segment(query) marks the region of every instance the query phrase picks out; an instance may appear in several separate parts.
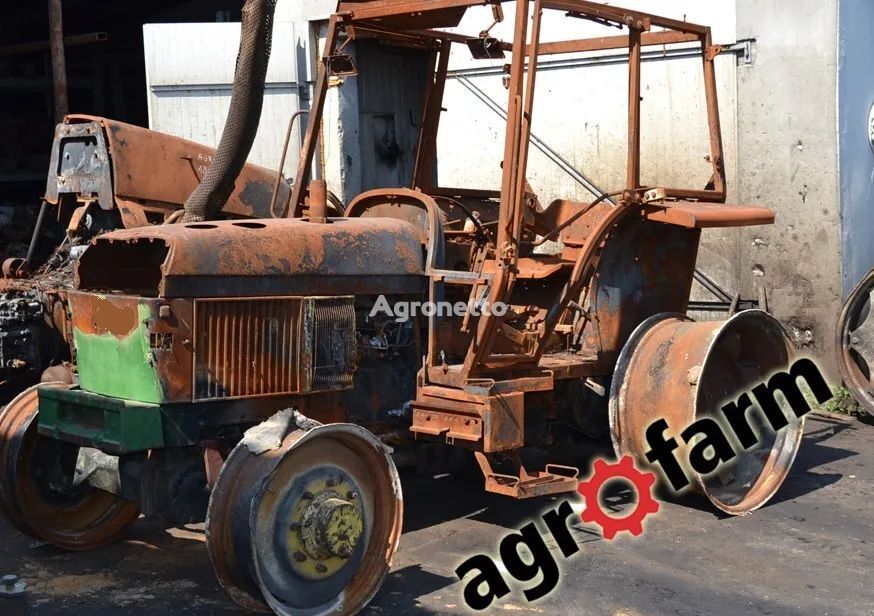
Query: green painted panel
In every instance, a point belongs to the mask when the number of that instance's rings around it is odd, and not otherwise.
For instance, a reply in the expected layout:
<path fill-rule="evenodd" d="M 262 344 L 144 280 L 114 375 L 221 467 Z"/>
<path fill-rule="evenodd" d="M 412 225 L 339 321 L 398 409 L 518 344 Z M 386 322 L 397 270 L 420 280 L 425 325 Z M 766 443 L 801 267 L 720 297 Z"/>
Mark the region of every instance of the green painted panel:
<path fill-rule="evenodd" d="M 39 432 L 43 435 L 84 446 L 94 447 L 114 455 L 145 451 L 165 447 L 163 416 L 161 406 L 106 397 L 75 389 L 65 390 L 50 388 L 41 388 L 39 394 Z"/>
<path fill-rule="evenodd" d="M 143 402 L 156 403 L 162 402 L 163 396 L 155 367 L 151 361 L 151 352 L 147 322 L 150 316 L 149 306 L 139 302 L 137 306 L 138 316 L 138 326 L 125 337 L 120 338 L 109 333 L 98 335 L 90 334 L 74 328 L 74 339 L 76 346 L 80 384 L 83 390 L 108 396 Z"/>

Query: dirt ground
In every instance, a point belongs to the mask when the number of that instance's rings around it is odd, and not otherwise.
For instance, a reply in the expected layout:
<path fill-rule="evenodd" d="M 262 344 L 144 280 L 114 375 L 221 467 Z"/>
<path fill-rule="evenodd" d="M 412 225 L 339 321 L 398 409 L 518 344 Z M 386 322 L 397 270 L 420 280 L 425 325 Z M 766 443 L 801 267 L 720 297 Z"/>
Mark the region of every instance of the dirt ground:
<path fill-rule="evenodd" d="M 812 416 L 799 457 L 786 484 L 767 506 L 749 517 L 722 517 L 698 497 L 662 504 L 661 513 L 648 521 L 644 536 L 604 541 L 597 527 L 576 522 L 572 530 L 582 550 L 561 565 L 561 580 L 555 592 L 532 605 L 517 591 L 492 606 L 490 614 L 588 614 L 620 616 L 733 614 L 851 616 L 874 615 L 874 587 L 871 583 L 874 543 L 874 425 Z M 88 554 L 68 554 L 24 538 L 5 526 L 0 527 L 0 573 L 14 572 L 27 581 L 30 614 L 45 615 L 86 613 L 116 615 L 175 614 L 241 614 L 216 585 L 204 546 L 203 527 L 165 530 L 141 518 L 122 542 Z M 366 614 L 441 614 L 472 613 L 465 608 L 454 568 L 473 553 L 494 552 L 500 539 L 566 498 L 519 502 L 483 493 L 476 485 L 447 476 L 435 479 L 404 473 L 405 530 L 392 572 Z"/>

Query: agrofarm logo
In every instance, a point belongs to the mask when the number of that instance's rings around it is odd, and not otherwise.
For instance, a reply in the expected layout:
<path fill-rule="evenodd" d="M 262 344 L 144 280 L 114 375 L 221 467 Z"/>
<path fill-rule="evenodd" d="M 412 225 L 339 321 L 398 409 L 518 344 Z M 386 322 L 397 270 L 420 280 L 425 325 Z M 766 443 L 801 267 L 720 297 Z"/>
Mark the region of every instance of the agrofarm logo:
<path fill-rule="evenodd" d="M 545 531 L 532 521 L 500 540 L 497 557 L 481 554 L 468 558 L 454 570 L 462 584 L 464 601 L 471 608 L 480 612 L 511 592 L 510 583 L 504 576 L 502 569 L 518 584 L 533 584 L 522 589 L 523 594 L 530 603 L 549 595 L 558 585 L 560 574 L 558 562 L 543 536 L 551 536 L 565 560 L 581 551 L 567 524 L 574 512 L 570 501 L 564 501 L 556 508 L 546 512 L 540 517 Z M 787 372 L 779 372 L 721 408 L 721 412 L 730 427 L 732 436 L 727 435 L 715 418 L 703 417 L 681 431 L 680 436 L 691 447 L 688 463 L 697 472 L 705 476 L 737 457 L 737 451 L 730 441 L 735 438 L 740 449 L 747 450 L 759 445 L 767 436 L 754 430 L 747 413 L 757 408 L 765 417 L 769 427 L 775 434 L 791 424 L 777 398 L 782 399 L 799 420 L 813 409 L 797 382 L 803 380 L 819 405 L 834 397 L 817 366 L 809 358 L 796 361 Z M 613 540 L 619 532 L 626 531 L 637 537 L 644 532 L 644 519 L 659 511 L 659 503 L 651 496 L 656 477 L 654 473 L 640 471 L 628 455 L 613 465 L 601 459 L 594 461 L 592 476 L 579 484 L 578 491 L 585 501 L 581 521 L 600 525 L 605 539 Z M 674 452 L 679 446 L 675 438 L 665 438 L 664 433 L 671 428 L 664 419 L 658 419 L 647 428 L 645 435 L 650 449 L 645 455 L 650 463 L 657 464 L 663 477 L 674 491 L 680 492 L 691 484 Z M 623 480 L 632 486 L 637 496 L 633 511 L 620 518 L 611 516 L 601 508 L 600 495 L 603 487 L 613 480 Z"/>

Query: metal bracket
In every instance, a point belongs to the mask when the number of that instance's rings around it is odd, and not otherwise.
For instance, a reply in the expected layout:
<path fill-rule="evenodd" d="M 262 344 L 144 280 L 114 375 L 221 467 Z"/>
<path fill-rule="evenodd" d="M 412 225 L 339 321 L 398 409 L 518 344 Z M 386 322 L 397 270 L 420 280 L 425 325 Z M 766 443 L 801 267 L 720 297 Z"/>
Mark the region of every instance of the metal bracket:
<path fill-rule="evenodd" d="M 751 66 L 753 63 L 753 50 L 756 39 L 742 39 L 731 45 L 721 46 L 721 53 L 731 52 L 736 54 L 738 57 L 738 64 L 742 66 Z"/>

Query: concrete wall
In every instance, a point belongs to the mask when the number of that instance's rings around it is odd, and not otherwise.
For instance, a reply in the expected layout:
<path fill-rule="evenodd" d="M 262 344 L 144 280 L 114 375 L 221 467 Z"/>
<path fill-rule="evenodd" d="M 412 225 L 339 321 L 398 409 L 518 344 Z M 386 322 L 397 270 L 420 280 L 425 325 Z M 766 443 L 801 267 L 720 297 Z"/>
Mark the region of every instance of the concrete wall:
<path fill-rule="evenodd" d="M 869 240 L 874 226 L 874 153 L 868 135 L 869 114 L 874 103 L 874 79 L 871 62 L 874 57 L 874 38 L 871 31 L 874 26 L 874 3 L 869 0 L 840 0 L 839 73 L 839 124 L 840 158 L 841 222 L 843 237 L 843 265 L 842 288 L 845 297 L 874 265 L 874 241 Z"/>
<path fill-rule="evenodd" d="M 743 202 L 763 205 L 777 211 L 776 225 L 744 230 L 740 233 L 737 261 L 742 273 L 753 274 L 740 276 L 745 294 L 756 294 L 748 285 L 763 284 L 768 291 L 771 311 L 787 325 L 796 342 L 814 356 L 837 379 L 834 357 L 834 328 L 841 301 L 841 235 L 839 223 L 837 121 L 837 48 L 838 1 L 830 0 L 737 0 L 737 36 L 756 38 L 754 63 L 738 70 L 738 129 L 739 169 L 738 196 Z"/>

